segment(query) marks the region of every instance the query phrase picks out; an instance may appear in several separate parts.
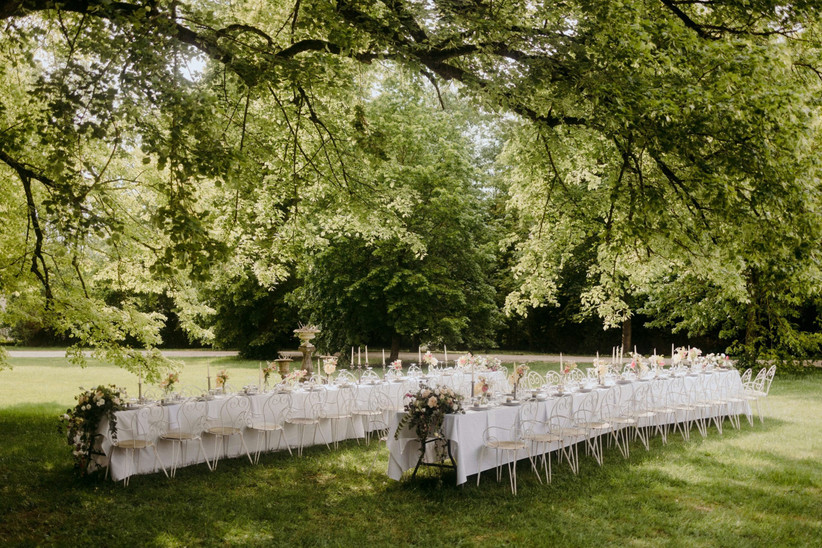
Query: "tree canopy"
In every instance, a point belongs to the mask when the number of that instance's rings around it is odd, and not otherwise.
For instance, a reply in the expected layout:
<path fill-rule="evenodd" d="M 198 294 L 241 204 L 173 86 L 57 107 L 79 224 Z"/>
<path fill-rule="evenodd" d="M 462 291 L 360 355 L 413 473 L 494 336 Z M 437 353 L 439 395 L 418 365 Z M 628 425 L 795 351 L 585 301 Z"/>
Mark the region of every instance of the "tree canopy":
<path fill-rule="evenodd" d="M 796 352 L 814 351 L 820 340 L 794 323 L 802 308 L 818 299 L 820 243 L 818 153 L 820 67 L 818 3 L 762 0 L 529 2 L 466 0 L 147 2 L 13 0 L 0 2 L 0 181 L 4 224 L 0 229 L 0 295 L 8 296 L 5 323 L 38 322 L 128 368 L 163 366 L 159 353 L 133 350 L 157 347 L 164 316 L 150 307 L 150 295 L 166 295 L 192 338 L 214 340 L 215 293 L 245 281 L 269 291 L 297 272 L 319 291 L 329 290 L 310 269 L 341 264 L 334 252 L 348 247 L 361 261 L 379 256 L 434 257 L 445 251 L 427 283 L 447 281 L 453 300 L 436 319 L 442 333 L 418 324 L 402 332 L 461 340 L 470 326 L 453 302 L 483 307 L 490 294 L 475 278 L 442 278 L 447 272 L 466 274 L 494 257 L 481 235 L 454 256 L 443 238 L 457 238 L 485 213 L 450 219 L 449 229 L 425 226 L 440 208 L 481 209 L 481 193 L 494 189 L 507 203 L 507 233 L 493 235 L 514 258 L 506 310 L 521 314 L 556 301 L 565 263 L 582 248 L 589 250 L 582 307 L 614 326 L 642 309 L 660 323 L 697 333 L 717 328 L 752 354 L 773 343 Z M 421 108 L 453 110 L 463 103 L 497 118 L 485 131 L 504 140 L 504 151 L 476 177 L 430 147 L 404 162 L 396 155 L 423 143 L 401 143 L 402 133 L 441 147 L 464 147 L 489 135 L 423 132 Z M 375 96 L 403 97 L 381 80 L 391 74 L 417 81 L 431 99 L 423 107 L 408 96 L 376 106 Z M 399 265 L 422 275 L 423 262 Z M 385 295 L 386 279 L 370 287 Z M 308 304 L 308 314 L 331 309 Z M 384 318 L 385 329 L 401 320 Z"/>

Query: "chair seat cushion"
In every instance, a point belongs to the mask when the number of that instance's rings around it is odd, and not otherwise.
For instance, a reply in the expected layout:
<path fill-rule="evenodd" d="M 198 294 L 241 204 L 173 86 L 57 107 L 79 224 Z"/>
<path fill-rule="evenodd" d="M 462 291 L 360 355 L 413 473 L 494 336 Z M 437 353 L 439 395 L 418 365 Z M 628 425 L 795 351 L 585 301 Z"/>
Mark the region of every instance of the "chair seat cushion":
<path fill-rule="evenodd" d="M 226 436 L 235 435 L 241 433 L 241 429 L 236 427 L 228 426 L 215 426 L 207 429 L 207 433 L 218 436 Z"/>
<path fill-rule="evenodd" d="M 487 443 L 488 447 L 504 450 L 516 450 L 525 449 L 526 445 L 524 441 L 518 440 L 492 440 Z"/>
<path fill-rule="evenodd" d="M 175 431 L 170 431 L 161 435 L 162 439 L 174 441 L 184 441 L 191 440 L 195 439 L 195 435 L 189 432 Z"/>
<path fill-rule="evenodd" d="M 122 440 L 118 441 L 117 446 L 124 449 L 143 449 L 152 446 L 151 442 L 145 440 L 135 439 L 130 440 Z"/>

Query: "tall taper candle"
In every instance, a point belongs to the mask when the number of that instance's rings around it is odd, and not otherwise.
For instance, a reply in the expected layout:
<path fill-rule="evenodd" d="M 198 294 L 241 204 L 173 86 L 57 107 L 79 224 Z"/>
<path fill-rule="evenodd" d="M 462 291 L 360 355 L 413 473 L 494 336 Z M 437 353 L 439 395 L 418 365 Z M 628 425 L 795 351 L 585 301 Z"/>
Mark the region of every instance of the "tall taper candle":
<path fill-rule="evenodd" d="M 358 366 L 361 366 L 362 360 L 362 350 L 360 346 L 358 346 L 357 358 Z"/>
<path fill-rule="evenodd" d="M 422 366 L 422 361 L 421 356 L 422 356 L 421 352 L 421 348 L 419 346 L 418 349 L 418 365 Z"/>
<path fill-rule="evenodd" d="M 382 362 L 384 368 L 386 364 L 385 354 L 385 351 L 383 347 L 382 352 Z"/>
<path fill-rule="evenodd" d="M 369 365 L 368 351 L 368 347 L 366 344 L 365 349 L 365 355 L 366 367 L 370 366 Z"/>
<path fill-rule="evenodd" d="M 259 369 L 258 388 L 261 392 L 262 391 L 263 383 L 263 378 L 262 363 L 258 361 Z"/>
<path fill-rule="evenodd" d="M 445 366 L 447 367 L 448 362 L 447 349 L 447 345 L 444 345 L 444 356 Z"/>
<path fill-rule="evenodd" d="M 351 359 L 350 366 L 353 367 L 354 365 L 354 348 L 352 345 L 351 350 Z"/>

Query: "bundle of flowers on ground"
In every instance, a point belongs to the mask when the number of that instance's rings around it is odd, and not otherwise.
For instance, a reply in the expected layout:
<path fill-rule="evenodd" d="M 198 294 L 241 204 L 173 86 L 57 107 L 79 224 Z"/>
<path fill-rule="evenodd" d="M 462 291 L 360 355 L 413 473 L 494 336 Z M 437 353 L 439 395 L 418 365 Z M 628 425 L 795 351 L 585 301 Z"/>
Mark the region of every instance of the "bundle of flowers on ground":
<path fill-rule="evenodd" d="M 432 388 L 423 384 L 415 394 L 407 394 L 406 398 L 412 398 L 405 404 L 405 413 L 398 426 L 395 435 L 395 439 L 399 439 L 400 432 L 407 426 L 413 427 L 420 442 L 422 453 L 425 449 L 425 440 L 438 434 L 442 426 L 445 415 L 455 413 L 463 413 L 463 396 L 446 386 L 442 385 Z"/>
<path fill-rule="evenodd" d="M 73 456 L 75 463 L 75 468 L 81 475 L 85 475 L 93 471 L 91 456 L 99 424 L 103 417 L 108 418 L 109 431 L 112 440 L 117 440 L 116 421 L 115 412 L 123 408 L 123 400 L 126 396 L 125 389 L 118 388 L 113 385 L 107 386 L 101 385 L 94 389 L 88 390 L 80 389 L 84 391 L 74 398 L 79 402 L 73 409 L 69 409 L 61 418 L 61 428 L 64 428 L 68 444 L 73 448 Z"/>

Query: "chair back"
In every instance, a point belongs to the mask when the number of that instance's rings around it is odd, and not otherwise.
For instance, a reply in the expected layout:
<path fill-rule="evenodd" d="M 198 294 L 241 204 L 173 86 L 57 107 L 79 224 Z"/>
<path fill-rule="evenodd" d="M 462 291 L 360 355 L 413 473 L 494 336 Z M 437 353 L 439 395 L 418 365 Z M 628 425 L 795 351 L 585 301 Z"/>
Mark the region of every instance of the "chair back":
<path fill-rule="evenodd" d="M 206 401 L 199 401 L 196 399 L 187 399 L 178 407 L 176 415 L 176 424 L 171 425 L 172 429 L 197 437 L 201 434 L 205 428 L 208 410 L 208 405 Z"/>
<path fill-rule="evenodd" d="M 248 397 L 236 394 L 227 397 L 220 406 L 216 420 L 212 423 L 217 426 L 236 428 L 241 430 L 245 428 L 250 421 L 250 401 Z"/>
<path fill-rule="evenodd" d="M 254 415 L 256 420 L 265 427 L 272 427 L 281 426 L 287 417 L 292 405 L 292 394 L 288 392 L 281 393 L 277 392 L 273 392 L 265 398 L 261 408 L 261 413 Z"/>
<path fill-rule="evenodd" d="M 542 388 L 545 384 L 545 379 L 539 372 L 531 370 L 528 373 L 525 378 L 524 386 L 528 389 L 538 389 Z"/>

